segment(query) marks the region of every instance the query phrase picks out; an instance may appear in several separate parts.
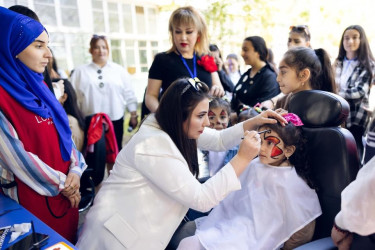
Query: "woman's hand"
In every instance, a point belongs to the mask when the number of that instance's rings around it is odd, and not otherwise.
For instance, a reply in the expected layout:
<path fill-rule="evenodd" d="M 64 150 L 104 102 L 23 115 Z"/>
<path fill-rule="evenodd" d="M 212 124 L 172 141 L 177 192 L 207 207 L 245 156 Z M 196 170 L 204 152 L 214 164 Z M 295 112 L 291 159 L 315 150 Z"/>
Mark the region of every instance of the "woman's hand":
<path fill-rule="evenodd" d="M 210 94 L 215 97 L 220 97 L 224 96 L 225 92 L 223 88 L 224 87 L 222 87 L 215 85 L 213 86 L 212 86 L 210 90 Z"/>
<path fill-rule="evenodd" d="M 64 196 L 68 197 L 72 195 L 78 190 L 79 193 L 80 183 L 80 178 L 77 174 L 73 173 L 69 173 L 67 176 L 65 183 L 65 187 L 61 192 Z"/>
<path fill-rule="evenodd" d="M 136 112 L 132 112 L 134 113 L 131 113 L 131 116 L 129 121 L 129 125 L 134 129 L 137 127 L 138 123 L 138 114 L 137 116 Z"/>
<path fill-rule="evenodd" d="M 251 160 L 253 160 L 259 153 L 261 142 L 260 135 L 255 131 L 246 131 L 243 140 L 240 145 L 239 150 L 236 156 L 234 156 L 230 162 L 233 167 L 236 174 L 238 177 L 244 171 L 249 164 Z"/>
<path fill-rule="evenodd" d="M 264 124 L 274 124 L 278 122 L 280 122 L 284 127 L 287 123 L 287 122 L 284 117 L 282 117 L 281 113 L 268 109 L 269 110 L 264 111 L 258 115 L 252 118 L 247 120 L 243 123 L 244 129 L 244 131 L 249 130 L 253 130 Z"/>
<path fill-rule="evenodd" d="M 340 250 L 349 250 L 352 242 L 353 237 L 352 233 L 348 232 L 342 232 L 338 231 L 335 227 L 332 227 L 331 233 L 331 237 L 333 242 L 338 248 Z"/>
<path fill-rule="evenodd" d="M 261 138 L 260 140 L 260 135 L 255 131 L 246 131 L 243 139 L 241 143 L 237 154 L 242 158 L 249 162 L 253 159 L 259 154 L 260 146 Z"/>
<path fill-rule="evenodd" d="M 65 194 L 67 193 L 61 192 L 69 201 L 70 201 L 72 209 L 73 208 L 78 208 L 81 198 L 81 193 L 80 195 L 79 189 L 75 191 L 70 195 Z"/>
<path fill-rule="evenodd" d="M 65 188 L 60 192 L 66 197 L 67 197 L 71 204 L 72 208 L 78 208 L 79 203 L 81 199 L 81 196 L 79 191 L 80 185 L 80 178 L 77 174 L 73 173 L 69 173 L 66 179 L 65 184 Z"/>

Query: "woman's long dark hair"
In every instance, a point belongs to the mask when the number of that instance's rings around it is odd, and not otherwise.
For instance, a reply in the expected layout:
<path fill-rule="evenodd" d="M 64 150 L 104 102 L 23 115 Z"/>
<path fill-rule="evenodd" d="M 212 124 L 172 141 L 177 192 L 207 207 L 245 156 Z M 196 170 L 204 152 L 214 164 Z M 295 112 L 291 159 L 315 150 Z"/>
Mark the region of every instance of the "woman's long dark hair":
<path fill-rule="evenodd" d="M 81 129 L 85 131 L 85 121 L 84 117 L 77 104 L 77 99 L 76 94 L 72 85 L 67 79 L 63 79 L 64 81 L 64 93 L 68 94 L 67 95 L 67 98 L 63 105 L 64 108 L 66 113 L 76 118 Z"/>
<path fill-rule="evenodd" d="M 295 152 L 289 157 L 289 161 L 295 168 L 297 173 L 301 178 L 305 180 L 308 185 L 312 188 L 315 188 L 314 180 L 311 174 L 311 161 L 307 153 L 307 149 L 306 145 L 307 141 L 303 134 L 301 126 L 295 126 L 291 123 L 289 123 L 284 127 L 279 123 L 274 124 L 268 124 L 261 126 L 260 130 L 264 130 L 264 129 L 268 128 L 275 132 L 280 137 L 283 142 L 285 147 L 290 146 L 295 146 Z"/>
<path fill-rule="evenodd" d="M 363 28 L 359 25 L 351 25 L 345 29 L 342 35 L 340 42 L 339 53 L 337 59 L 339 61 L 343 61 L 346 55 L 346 52 L 343 45 L 344 37 L 345 32 L 348 30 L 353 30 L 351 29 L 358 31 L 360 36 L 360 43 L 359 47 L 357 51 L 357 58 L 358 60 L 365 68 L 370 74 L 371 77 L 369 82 L 371 83 L 373 78 L 372 69 L 370 62 L 371 61 L 375 61 L 374 57 L 371 50 L 367 37 Z"/>
<path fill-rule="evenodd" d="M 334 74 L 328 54 L 324 49 L 316 49 L 314 50 L 310 48 L 300 47 L 290 48 L 284 55 L 283 60 L 289 67 L 296 69 L 297 74 L 304 69 L 307 68 L 310 70 L 310 85 L 312 89 L 321 90 L 336 93 L 336 86 L 334 76 Z"/>
<path fill-rule="evenodd" d="M 262 37 L 258 36 L 252 36 L 245 38 L 245 41 L 250 41 L 255 51 L 259 53 L 259 57 L 261 61 L 267 62 L 268 55 L 268 51 L 265 40 Z"/>
<path fill-rule="evenodd" d="M 166 132 L 171 138 L 187 162 L 191 173 L 197 177 L 199 173 L 199 169 L 197 155 L 197 143 L 195 139 L 189 139 L 187 134 L 184 130 L 183 125 L 184 122 L 189 120 L 194 109 L 201 101 L 210 97 L 208 93 L 209 89 L 206 84 L 198 82 L 198 90 L 189 82 L 188 78 L 180 78 L 172 83 L 162 97 L 159 105 L 156 111 L 155 116 L 162 130 Z"/>

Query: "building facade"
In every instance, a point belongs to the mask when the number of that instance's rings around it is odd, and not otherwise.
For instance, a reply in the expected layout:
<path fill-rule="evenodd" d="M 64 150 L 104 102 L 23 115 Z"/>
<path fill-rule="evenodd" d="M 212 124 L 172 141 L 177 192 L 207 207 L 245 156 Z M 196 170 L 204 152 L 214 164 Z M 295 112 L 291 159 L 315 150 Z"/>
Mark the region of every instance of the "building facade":
<path fill-rule="evenodd" d="M 163 14 L 159 14 L 158 5 L 151 1 L 103 0 L 0 0 L 0 5 L 7 7 L 17 4 L 26 6 L 35 11 L 48 31 L 50 38 L 49 46 L 53 52 L 59 68 L 65 71 L 68 76 L 75 67 L 92 61 L 89 52 L 89 42 L 93 34 L 106 36 L 110 46 L 110 60 L 124 66 L 132 76 L 138 100 L 142 101 L 144 89 L 147 83 L 148 70 L 156 53 L 165 47 L 168 43 L 167 21 Z"/>

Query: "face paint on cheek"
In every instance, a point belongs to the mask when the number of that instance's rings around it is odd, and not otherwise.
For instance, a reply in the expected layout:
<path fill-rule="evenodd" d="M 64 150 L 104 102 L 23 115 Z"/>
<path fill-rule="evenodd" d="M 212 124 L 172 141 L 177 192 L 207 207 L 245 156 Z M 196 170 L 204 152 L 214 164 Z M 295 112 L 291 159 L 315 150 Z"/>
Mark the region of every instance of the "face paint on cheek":
<path fill-rule="evenodd" d="M 276 138 L 278 137 L 273 136 L 269 136 L 267 137 L 264 135 L 265 140 L 268 141 L 272 142 L 274 145 L 273 149 L 272 147 L 270 158 L 271 157 L 273 158 L 278 156 L 282 154 L 283 152 L 283 150 L 282 150 L 276 145 L 280 143 L 280 139 Z"/>
<path fill-rule="evenodd" d="M 210 124 L 209 126 L 210 128 L 214 128 L 215 124 L 215 122 L 213 122 L 213 120 L 215 117 L 215 113 L 210 110 L 209 109 L 208 116 Z"/>
<path fill-rule="evenodd" d="M 284 152 L 282 150 L 275 145 L 272 149 L 270 157 L 271 156 L 272 158 L 280 155 Z"/>
<path fill-rule="evenodd" d="M 227 111 L 223 110 L 222 110 L 220 114 L 220 120 L 227 120 L 228 115 Z M 222 122 L 220 122 L 220 124 L 224 129 L 227 128 L 228 124 L 228 122 L 226 121 Z"/>

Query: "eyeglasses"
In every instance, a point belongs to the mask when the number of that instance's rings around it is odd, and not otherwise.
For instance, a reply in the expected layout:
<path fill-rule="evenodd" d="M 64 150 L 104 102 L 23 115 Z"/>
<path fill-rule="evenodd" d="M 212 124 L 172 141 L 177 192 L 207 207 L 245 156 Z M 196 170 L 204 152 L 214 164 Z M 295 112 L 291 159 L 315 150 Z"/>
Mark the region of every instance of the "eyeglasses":
<path fill-rule="evenodd" d="M 107 38 L 103 35 L 99 35 L 95 34 L 92 36 L 92 38 L 97 39 L 105 39 Z"/>
<path fill-rule="evenodd" d="M 289 28 L 291 32 L 292 31 L 305 32 L 307 36 L 308 35 L 309 37 L 310 33 L 309 30 L 308 25 L 298 25 L 294 26 L 290 26 Z"/>

